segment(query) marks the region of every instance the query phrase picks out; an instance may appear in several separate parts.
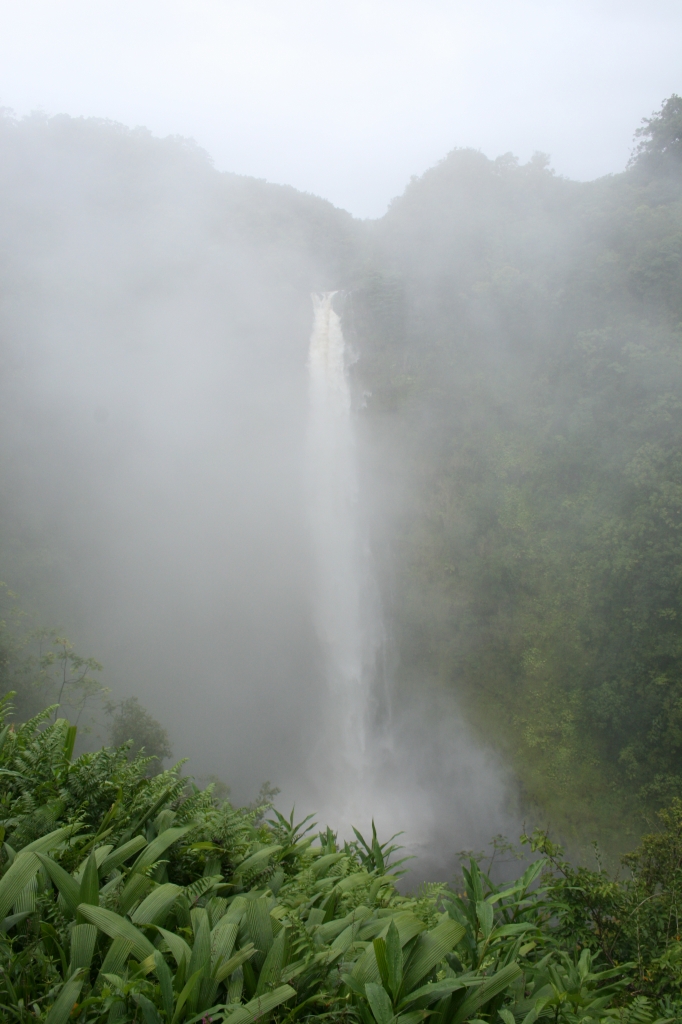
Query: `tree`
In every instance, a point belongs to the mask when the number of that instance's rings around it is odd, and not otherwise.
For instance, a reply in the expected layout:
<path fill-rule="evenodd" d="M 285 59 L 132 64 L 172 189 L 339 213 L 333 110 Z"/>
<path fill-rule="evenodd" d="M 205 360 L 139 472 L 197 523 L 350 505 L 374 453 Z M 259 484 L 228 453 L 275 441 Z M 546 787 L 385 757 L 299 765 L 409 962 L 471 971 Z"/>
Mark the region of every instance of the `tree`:
<path fill-rule="evenodd" d="M 648 118 L 643 119 L 642 126 L 636 130 L 635 137 L 641 140 L 636 148 L 631 162 L 638 164 L 644 162 L 658 166 L 678 167 L 682 161 L 682 97 L 673 93 L 662 105 L 660 110 Z"/>
<path fill-rule="evenodd" d="M 133 696 L 117 704 L 110 703 L 107 710 L 113 717 L 110 730 L 111 745 L 120 746 L 131 741 L 130 752 L 131 757 L 140 752 L 158 759 L 155 771 L 160 771 L 163 759 L 172 757 L 172 750 L 167 732 L 157 720 L 140 703 L 137 697 Z"/>
<path fill-rule="evenodd" d="M 90 723 L 83 727 L 81 720 L 85 712 L 98 710 L 109 691 L 95 676 L 103 668 L 93 657 L 83 657 L 76 652 L 72 643 L 57 630 L 31 627 L 30 616 L 20 607 L 18 596 L 0 581 L 0 693 L 15 692 L 14 706 L 16 715 L 20 721 L 32 717 L 48 704 L 56 704 L 55 717 L 67 708 L 83 732 L 90 732 Z"/>

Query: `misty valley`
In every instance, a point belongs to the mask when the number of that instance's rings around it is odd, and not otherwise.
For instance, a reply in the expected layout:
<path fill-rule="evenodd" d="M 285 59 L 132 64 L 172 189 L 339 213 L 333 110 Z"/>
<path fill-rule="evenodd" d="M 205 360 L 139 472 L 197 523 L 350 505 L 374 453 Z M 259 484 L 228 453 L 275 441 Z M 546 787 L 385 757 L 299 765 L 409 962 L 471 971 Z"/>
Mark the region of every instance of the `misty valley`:
<path fill-rule="evenodd" d="M 171 1024 L 331 1021 L 335 1024 L 589 1024 L 669 1024 L 682 1019 L 682 961 L 678 901 L 682 878 L 682 99 L 674 94 L 636 130 L 633 156 L 624 172 L 584 183 L 558 177 L 540 152 L 527 163 L 457 148 L 406 188 L 381 219 L 361 221 L 310 193 L 216 170 L 195 143 L 97 119 L 0 115 L 0 677 L 0 1019 L 10 1021 Z"/>

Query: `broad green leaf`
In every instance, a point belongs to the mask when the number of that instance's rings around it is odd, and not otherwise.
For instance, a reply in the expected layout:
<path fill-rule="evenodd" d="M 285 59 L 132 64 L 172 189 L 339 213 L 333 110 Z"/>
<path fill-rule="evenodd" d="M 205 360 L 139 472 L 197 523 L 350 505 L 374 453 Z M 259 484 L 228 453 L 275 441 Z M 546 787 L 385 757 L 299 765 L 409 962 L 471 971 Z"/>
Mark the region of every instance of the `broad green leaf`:
<path fill-rule="evenodd" d="M 239 895 L 232 899 L 224 915 L 226 919 L 241 922 L 245 914 L 246 909 L 250 901 L 244 896 Z"/>
<path fill-rule="evenodd" d="M 483 900 L 483 893 L 480 875 L 480 870 L 476 861 L 471 857 L 469 870 L 463 868 L 462 873 L 471 899 L 475 903 Z"/>
<path fill-rule="evenodd" d="M 81 970 L 71 977 L 63 986 L 55 1002 L 48 1013 L 46 1019 L 46 1024 L 66 1024 L 71 1013 L 73 1007 L 77 1000 L 84 982 L 86 974 L 85 970 Z"/>
<path fill-rule="evenodd" d="M 98 869 L 99 869 L 113 848 L 111 845 L 100 845 L 93 851 Z M 82 880 L 83 875 L 88 863 L 89 857 L 87 855 L 74 873 L 74 878 L 80 883 Z M 86 851 L 95 843 L 101 841 L 102 835 L 97 835 L 85 846 Z"/>
<path fill-rule="evenodd" d="M 367 948 L 354 965 L 352 972 L 352 976 L 355 981 L 362 986 L 368 982 L 377 982 L 380 978 L 380 973 L 373 944 Z"/>
<path fill-rule="evenodd" d="M 361 906 L 352 913 L 346 917 L 342 923 L 348 922 L 348 926 L 340 932 L 331 944 L 331 948 L 345 952 L 356 938 L 364 920 L 372 914 L 368 907 Z M 322 933 L 328 926 L 323 924 L 320 929 Z"/>
<path fill-rule="evenodd" d="M 32 913 L 36 911 L 36 899 L 38 884 L 37 872 L 35 872 L 25 885 L 15 903 L 13 908 L 15 913 L 29 912 Z"/>
<path fill-rule="evenodd" d="M 132 941 L 125 939 L 115 938 L 112 942 L 107 952 L 95 985 L 95 991 L 99 991 L 103 983 L 104 977 L 107 973 L 117 974 L 122 970 L 132 951 Z"/>
<path fill-rule="evenodd" d="M 0 880 L 0 920 L 5 918 L 8 912 L 14 905 L 26 885 L 38 870 L 40 863 L 37 857 L 33 853 L 22 850 L 17 855 L 13 862 Z"/>
<path fill-rule="evenodd" d="M 219 982 L 223 981 L 227 978 L 256 953 L 255 947 L 249 943 L 227 961 L 219 965 L 214 973 L 214 979 Z"/>
<path fill-rule="evenodd" d="M 207 911 L 203 908 L 192 911 L 195 930 L 194 940 L 188 972 L 191 977 L 198 971 L 207 978 L 210 974 L 211 964 L 211 944 L 210 923 Z M 191 1011 L 197 1009 L 191 997 L 188 1004 Z"/>
<path fill-rule="evenodd" d="M 182 890 L 180 886 L 170 883 L 164 883 L 153 890 L 138 906 L 132 916 L 133 923 L 137 925 L 155 924 L 162 924 L 173 904 Z"/>
<path fill-rule="evenodd" d="M 386 945 L 386 940 L 382 937 L 378 937 L 373 940 L 373 947 L 378 970 L 381 981 L 387 992 L 390 986 Z"/>
<path fill-rule="evenodd" d="M 521 974 L 521 970 L 517 963 L 512 963 L 502 968 L 493 975 L 485 980 L 482 986 L 470 994 L 460 1006 L 453 1017 L 452 1024 L 461 1024 L 474 1014 L 481 1007 L 491 999 L 502 992 Z"/>
<path fill-rule="evenodd" d="M 199 970 L 189 978 L 178 998 L 174 1014 L 171 1020 L 171 1024 L 175 1024 L 180 1018 L 186 1002 L 192 994 L 202 975 L 202 970 Z"/>
<path fill-rule="evenodd" d="M 420 1024 L 424 1019 L 424 1011 L 419 1011 L 402 1014 L 394 1019 L 397 1024 Z"/>
<path fill-rule="evenodd" d="M 337 882 L 339 890 L 343 893 L 348 892 L 355 888 L 368 884 L 370 877 L 366 870 L 354 872 Z"/>
<path fill-rule="evenodd" d="M 274 940 L 261 969 L 255 995 L 259 996 L 276 985 L 280 982 L 282 969 L 286 961 L 288 937 L 288 928 L 282 928 Z"/>
<path fill-rule="evenodd" d="M 132 867 L 132 872 L 139 872 L 143 871 L 158 861 L 166 850 L 174 843 L 184 836 L 193 826 L 189 825 L 187 826 L 170 828 L 166 830 L 149 843 L 140 855 Z"/>
<path fill-rule="evenodd" d="M 117 849 L 108 854 L 100 866 L 100 875 L 105 876 L 109 874 L 116 868 L 127 860 L 147 845 L 147 840 L 143 836 L 137 835 Z"/>
<path fill-rule="evenodd" d="M 80 887 L 77 881 L 69 874 L 53 859 L 41 853 L 37 853 L 36 856 L 63 898 L 70 913 L 74 916 L 80 900 Z"/>
<path fill-rule="evenodd" d="M 227 921 L 223 918 L 211 932 L 211 962 L 214 967 L 218 961 L 229 958 L 232 952 L 237 937 L 239 926 L 237 922 L 233 922 Z"/>
<path fill-rule="evenodd" d="M 420 935 L 409 957 L 404 969 L 404 976 L 401 992 L 403 996 L 408 994 L 457 944 L 465 934 L 465 927 L 451 920 L 446 920 L 433 929 Z"/>
<path fill-rule="evenodd" d="M 66 731 L 63 750 L 65 759 L 70 762 L 72 758 L 77 732 L 77 726 L 71 724 Z"/>
<path fill-rule="evenodd" d="M 263 848 L 241 862 L 235 869 L 234 876 L 239 877 L 243 876 L 246 872 L 256 868 L 263 868 L 268 860 L 283 849 L 281 845 L 272 845 Z"/>
<path fill-rule="evenodd" d="M 537 926 L 530 923 L 519 923 L 517 924 L 508 924 L 495 929 L 491 937 L 493 939 L 515 935 L 519 935 L 531 930 L 534 930 Z"/>
<path fill-rule="evenodd" d="M 239 968 L 232 973 L 227 984 L 227 999 L 228 1003 L 241 1003 L 244 983 L 243 976 L 243 969 Z"/>
<path fill-rule="evenodd" d="M 484 938 L 488 939 L 492 931 L 494 918 L 494 912 L 491 904 L 484 900 L 476 902 L 476 912 L 480 930 Z"/>
<path fill-rule="evenodd" d="M 372 916 L 363 922 L 359 930 L 358 937 L 361 941 L 369 940 L 381 935 L 385 938 L 390 922 L 394 922 L 399 934 L 401 948 L 418 934 L 426 929 L 425 924 L 411 912 L 399 911 L 382 917 Z"/>
<path fill-rule="evenodd" d="M 402 984 L 403 974 L 403 963 L 402 950 L 399 931 L 394 921 L 391 921 L 385 938 L 386 948 L 386 956 L 388 972 L 388 988 L 394 999 L 397 997 Z"/>
<path fill-rule="evenodd" d="M 94 852 L 90 854 L 85 867 L 80 885 L 80 896 L 79 903 L 84 903 L 95 906 L 99 905 L 99 877 L 97 865 L 97 859 Z"/>
<path fill-rule="evenodd" d="M 173 1010 L 173 1001 L 174 1001 L 172 984 L 173 978 L 172 974 L 161 952 L 156 950 L 154 954 L 155 966 L 156 972 L 160 987 L 162 1004 L 164 1011 L 170 1020 Z"/>
<path fill-rule="evenodd" d="M 313 929 L 319 928 L 323 923 L 325 918 L 325 914 L 324 910 L 318 907 L 315 907 L 309 910 L 305 926 L 307 931 L 311 933 Z"/>
<path fill-rule="evenodd" d="M 144 959 L 154 953 L 154 948 L 147 938 L 128 920 L 107 909 L 86 904 L 80 904 L 77 911 L 89 922 L 114 939 L 118 938 L 130 941 L 133 954 L 139 959 Z"/>
<path fill-rule="evenodd" d="M 0 731 L 0 753 L 4 746 L 6 740 L 12 728 L 12 726 L 8 724 Z M 11 773 L 14 774 L 19 774 L 17 773 Z"/>
<path fill-rule="evenodd" d="M 424 1006 L 450 995 L 455 991 L 462 989 L 471 984 L 480 984 L 480 981 L 466 982 L 457 977 L 447 978 L 439 982 L 429 983 L 414 990 L 399 1003 L 398 1009 L 401 1010 L 420 1000 L 424 1000 Z"/>
<path fill-rule="evenodd" d="M 31 911 L 24 911 L 22 912 L 13 914 L 6 917 L 0 922 L 0 934 L 5 934 L 18 924 L 25 920 L 27 918 L 31 916 Z"/>
<path fill-rule="evenodd" d="M 249 937 L 253 942 L 256 949 L 255 963 L 260 968 L 273 942 L 273 931 L 267 899 L 260 898 L 248 902 L 246 909 L 246 920 Z"/>
<path fill-rule="evenodd" d="M 97 928 L 92 924 L 75 924 L 71 930 L 70 949 L 70 958 L 69 974 L 72 975 L 80 969 L 89 969 L 94 952 L 97 935 Z"/>
<path fill-rule="evenodd" d="M 271 1011 L 297 994 L 291 986 L 283 985 L 272 992 L 264 994 L 250 1001 L 246 1005 L 235 1010 L 225 1018 L 228 1024 L 251 1024 L 259 1018 L 271 1013 Z"/>
<path fill-rule="evenodd" d="M 138 901 L 143 899 L 147 893 L 153 886 L 153 882 L 143 873 L 131 873 L 126 884 L 121 893 L 119 900 L 119 907 L 123 913 L 127 913 Z"/>
<path fill-rule="evenodd" d="M 417 935 L 425 930 L 425 926 L 423 922 L 413 914 L 409 912 L 401 912 L 396 914 L 391 918 L 398 931 L 401 948 L 403 947 L 412 939 Z"/>
<path fill-rule="evenodd" d="M 523 890 L 523 885 L 519 882 L 514 885 L 514 886 L 502 891 L 490 894 L 486 897 L 486 901 L 492 905 L 493 905 L 501 900 L 508 898 Z"/>
<path fill-rule="evenodd" d="M 148 957 L 139 962 L 139 968 L 145 976 L 150 973 L 156 969 L 156 962 L 154 956 L 150 954 Z"/>
<path fill-rule="evenodd" d="M 339 861 L 345 858 L 346 854 L 339 852 L 325 855 L 316 859 L 312 866 L 312 870 L 314 877 L 319 878 L 323 877 L 331 867 Z"/>
<path fill-rule="evenodd" d="M 184 961 L 188 966 L 192 952 L 191 948 L 181 936 L 173 932 L 167 930 L 157 925 L 156 930 L 161 934 L 175 960 L 179 968 Z"/>
<path fill-rule="evenodd" d="M 359 928 L 363 920 L 371 915 L 370 909 L 364 906 L 360 906 L 343 918 L 330 921 L 321 925 L 318 929 L 317 934 L 320 939 L 326 943 L 330 943 L 344 931 L 348 926 L 355 925 Z"/>
<path fill-rule="evenodd" d="M 25 853 L 45 853 L 60 846 L 64 842 L 77 834 L 81 827 L 80 825 L 74 825 L 60 828 L 36 840 L 24 847 L 20 852 Z"/>
<path fill-rule="evenodd" d="M 149 999 L 140 993 L 133 993 L 132 997 L 140 1008 L 143 1014 L 145 1024 L 162 1024 L 161 1019 L 156 1009 Z"/>
<path fill-rule="evenodd" d="M 348 949 L 354 940 L 356 927 L 357 926 L 351 925 L 344 928 L 339 935 L 335 938 L 331 944 L 331 948 L 340 950 L 344 952 Z"/>
<path fill-rule="evenodd" d="M 393 1011 L 390 997 L 382 985 L 370 982 L 365 985 L 365 994 L 377 1024 L 390 1024 L 393 1017 Z"/>
<path fill-rule="evenodd" d="M 530 865 L 524 873 L 520 881 L 524 889 L 527 889 L 532 883 L 541 873 L 545 868 L 549 862 L 547 858 L 541 858 Z"/>
<path fill-rule="evenodd" d="M 221 921 L 227 909 L 227 899 L 223 897 L 212 896 L 205 905 L 210 917 L 212 929 L 215 929 L 216 925 Z"/>
<path fill-rule="evenodd" d="M 119 993 L 124 995 L 125 987 L 125 983 L 122 977 L 113 973 L 107 973 L 102 976 L 109 984 L 109 986 Z"/>
<path fill-rule="evenodd" d="M 364 999 L 365 991 L 365 984 L 357 980 L 350 974 L 342 974 L 341 977 L 342 982 L 356 995 Z"/>

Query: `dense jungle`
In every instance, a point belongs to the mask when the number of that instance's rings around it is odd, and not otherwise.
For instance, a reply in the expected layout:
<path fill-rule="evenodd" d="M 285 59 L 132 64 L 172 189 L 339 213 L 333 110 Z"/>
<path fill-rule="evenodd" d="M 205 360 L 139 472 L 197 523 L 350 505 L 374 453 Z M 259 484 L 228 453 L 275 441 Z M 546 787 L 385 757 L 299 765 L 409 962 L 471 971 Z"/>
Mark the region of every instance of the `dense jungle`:
<path fill-rule="evenodd" d="M 682 99 L 674 94 L 637 129 L 631 162 L 622 173 L 586 183 L 559 178 L 543 153 L 526 163 L 457 148 L 407 188 L 379 221 L 359 221 L 316 196 L 215 170 L 195 145 L 102 121 L 40 116 L 0 118 L 0 579 L 0 691 L 7 694 L 0 727 L 0 1006 L 7 1019 L 160 1024 L 321 1018 L 367 1024 L 479 1024 L 598 1021 L 661 1024 L 682 1017 L 678 891 L 682 868 Z M 520 852 L 497 837 L 491 861 L 473 851 L 455 876 L 406 895 L 398 840 L 359 830 L 344 840 L 329 822 L 274 810 L 279 789 L 295 793 L 300 749 L 319 716 L 319 656 L 309 625 L 309 573 L 293 452 L 305 434 L 302 385 L 293 367 L 310 328 L 310 291 L 332 290 L 354 360 L 350 371 L 368 529 L 386 632 L 385 655 L 393 702 L 438 707 L 443 693 L 455 702 L 472 737 L 504 765 L 526 826 Z M 192 759 L 165 768 L 174 753 Z"/>

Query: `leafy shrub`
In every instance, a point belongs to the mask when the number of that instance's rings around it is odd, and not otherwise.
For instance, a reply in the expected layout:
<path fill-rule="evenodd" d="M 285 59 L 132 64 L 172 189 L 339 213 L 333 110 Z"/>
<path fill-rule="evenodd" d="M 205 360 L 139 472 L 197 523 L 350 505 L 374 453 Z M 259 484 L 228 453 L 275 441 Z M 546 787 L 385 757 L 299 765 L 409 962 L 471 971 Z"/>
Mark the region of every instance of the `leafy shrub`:
<path fill-rule="evenodd" d="M 5 722 L 11 706 L 5 700 L 0 711 L 0 1007 L 5 1019 L 18 1022 L 188 1024 L 223 1020 L 237 1024 L 269 1019 L 347 1021 L 356 1024 L 414 1024 L 428 1017 L 436 1024 L 609 1021 L 637 1024 L 676 1018 L 682 947 L 672 928 L 670 884 L 678 880 L 681 805 L 674 805 L 660 838 L 649 838 L 630 860 L 633 881 L 625 884 L 569 867 L 544 835 L 530 838 L 541 853 L 511 885 L 495 885 L 473 858 L 463 871 L 461 893 L 433 884 L 416 896 L 400 895 L 395 884 L 401 872 L 395 844 L 356 833 L 353 842 L 340 843 L 331 828 L 316 834 L 311 818 L 299 822 L 276 811 L 264 822 L 260 807 L 239 809 L 182 779 L 179 765 L 150 777 L 148 758 L 123 745 L 73 757 L 75 728 L 62 718 L 52 722 L 52 707 L 20 726 Z M 651 893 L 646 955 L 632 955 L 633 905 L 645 891 Z"/>

